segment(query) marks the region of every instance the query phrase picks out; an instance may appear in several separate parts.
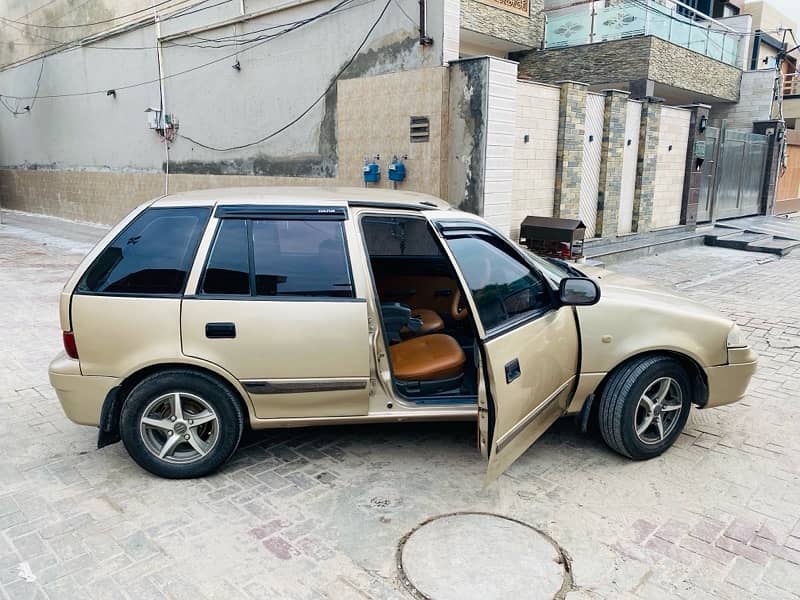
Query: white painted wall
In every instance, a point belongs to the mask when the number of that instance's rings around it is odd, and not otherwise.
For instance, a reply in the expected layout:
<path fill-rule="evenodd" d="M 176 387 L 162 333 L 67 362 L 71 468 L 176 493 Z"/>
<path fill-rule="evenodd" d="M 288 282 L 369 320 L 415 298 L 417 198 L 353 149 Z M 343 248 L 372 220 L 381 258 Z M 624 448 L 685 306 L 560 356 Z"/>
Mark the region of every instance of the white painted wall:
<path fill-rule="evenodd" d="M 586 227 L 585 237 L 589 238 L 595 235 L 601 159 L 605 99 L 604 95 L 591 92 L 587 94 L 583 164 L 580 197 L 579 216 Z"/>
<path fill-rule="evenodd" d="M 442 44 L 443 52 L 443 64 L 459 58 L 460 36 L 460 15 L 461 9 L 460 0 L 443 0 L 443 40 Z"/>
<path fill-rule="evenodd" d="M 489 58 L 486 135 L 486 162 L 484 182 L 484 217 L 503 233 L 510 233 L 512 222 L 512 189 L 517 87 L 517 63 L 495 58 Z"/>
<path fill-rule="evenodd" d="M 654 229 L 678 225 L 680 221 L 681 206 L 685 173 L 685 164 L 688 148 L 689 129 L 691 112 L 687 110 L 664 106 L 661 113 L 654 194 L 651 227 Z"/>
<path fill-rule="evenodd" d="M 636 178 L 636 172 L 640 131 L 642 103 L 638 101 L 628 100 L 626 104 L 625 145 L 623 153 L 622 181 L 620 202 L 618 216 L 618 233 L 623 234 L 632 232 L 632 220 Z"/>
<path fill-rule="evenodd" d="M 511 234 L 514 239 L 518 238 L 520 222 L 528 215 L 552 217 L 553 213 L 559 114 L 560 90 L 557 86 L 553 86 L 522 81 L 517 81 L 516 125 L 515 129 L 512 192 L 512 213 Z M 529 136 L 529 141 L 525 142 L 525 135 Z"/>
<path fill-rule="evenodd" d="M 151 26 L 109 37 L 89 46 L 58 53 L 45 59 L 38 99 L 30 112 L 16 117 L 0 109 L 0 167 L 161 172 L 166 152 L 161 138 L 146 126 L 144 109 L 160 107 L 155 27 Z M 245 144 L 287 125 L 320 96 L 351 57 L 386 4 L 383 0 L 356 3 L 344 10 L 259 45 L 239 49 L 240 72 L 233 69 L 237 47 L 210 49 L 179 45 L 198 41 L 196 37 L 181 36 L 165 44 L 163 58 L 166 110 L 180 119 L 180 133 L 217 147 Z M 209 151 L 181 137 L 170 145 L 171 172 L 177 172 L 180 163 L 192 173 L 250 174 L 331 177 L 336 170 L 333 108 L 322 100 L 297 123 L 270 140 L 250 148 L 225 152 Z M 418 28 L 400 9 L 411 15 L 419 12 L 417 0 L 393 1 L 345 77 L 364 76 L 442 65 L 444 25 L 442 4 L 430 3 L 428 10 L 429 34 L 435 39 L 432 46 L 420 46 Z M 248 12 L 273 11 L 235 25 L 238 34 L 313 16 L 333 6 L 336 0 L 315 0 L 277 4 L 272 0 L 247 0 Z M 238 15 L 238 1 L 163 23 L 162 36 L 216 23 Z M 0 72 L 0 93 L 7 95 L 33 95 L 41 60 Z M 205 38 L 234 34 L 234 25 L 224 25 L 197 34 Z M 90 96 L 47 98 L 41 96 L 91 92 L 101 92 Z M 327 155 L 321 147 L 325 131 L 329 131 Z M 107 89 L 116 89 L 116 97 L 106 96 Z M 143 82 L 151 82 L 128 90 L 126 86 Z M 140 47 L 144 50 L 107 49 Z M 216 60 L 214 64 L 183 73 Z"/>

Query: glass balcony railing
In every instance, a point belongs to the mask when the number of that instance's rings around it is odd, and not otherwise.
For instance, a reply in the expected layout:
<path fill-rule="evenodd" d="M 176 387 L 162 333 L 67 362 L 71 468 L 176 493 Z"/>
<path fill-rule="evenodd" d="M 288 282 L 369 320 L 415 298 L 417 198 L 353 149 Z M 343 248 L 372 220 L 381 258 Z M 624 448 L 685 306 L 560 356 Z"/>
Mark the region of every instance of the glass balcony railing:
<path fill-rule="evenodd" d="M 717 21 L 709 18 L 680 3 L 673 3 L 668 0 L 622 0 L 609 6 L 603 1 L 590 2 L 546 12 L 545 39 L 545 48 L 559 48 L 627 38 L 637 36 L 652 35 L 725 63 L 738 66 L 742 34 Z"/>

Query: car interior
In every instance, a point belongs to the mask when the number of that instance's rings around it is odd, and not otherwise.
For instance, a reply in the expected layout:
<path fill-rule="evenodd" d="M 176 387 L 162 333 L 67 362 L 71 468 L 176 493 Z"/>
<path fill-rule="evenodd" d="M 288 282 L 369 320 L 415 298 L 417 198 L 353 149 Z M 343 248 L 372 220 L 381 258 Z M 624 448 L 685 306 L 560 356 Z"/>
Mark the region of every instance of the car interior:
<path fill-rule="evenodd" d="M 476 333 L 473 321 L 464 303 L 455 273 L 448 258 L 442 251 L 426 220 L 418 217 L 372 216 L 368 215 L 360 219 L 374 283 L 380 306 L 384 337 L 388 348 L 395 389 L 402 397 L 419 404 L 439 404 L 472 403 L 477 402 Z"/>

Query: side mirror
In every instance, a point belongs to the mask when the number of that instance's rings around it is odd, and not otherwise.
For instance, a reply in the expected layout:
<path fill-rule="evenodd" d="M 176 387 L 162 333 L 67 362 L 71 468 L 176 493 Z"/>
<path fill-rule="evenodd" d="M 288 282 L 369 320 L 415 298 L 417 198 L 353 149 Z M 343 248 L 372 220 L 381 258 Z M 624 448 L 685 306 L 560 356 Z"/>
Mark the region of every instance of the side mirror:
<path fill-rule="evenodd" d="M 559 288 L 559 297 L 562 304 L 567 305 L 583 306 L 596 304 L 600 299 L 601 294 L 600 289 L 596 282 L 592 279 L 580 277 L 568 277 L 561 280 Z"/>

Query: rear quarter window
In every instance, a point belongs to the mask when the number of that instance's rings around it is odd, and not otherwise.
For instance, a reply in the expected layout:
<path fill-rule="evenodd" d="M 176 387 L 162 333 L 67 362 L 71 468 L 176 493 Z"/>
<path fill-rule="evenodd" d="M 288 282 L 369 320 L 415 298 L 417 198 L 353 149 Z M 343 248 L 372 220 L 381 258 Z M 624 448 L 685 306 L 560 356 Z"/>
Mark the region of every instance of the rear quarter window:
<path fill-rule="evenodd" d="M 82 293 L 143 295 L 173 295 L 182 293 L 203 231 L 210 215 L 210 209 L 203 207 L 185 208 L 150 208 L 144 211 L 121 232 L 101 253 L 81 278 L 76 291 Z"/>

